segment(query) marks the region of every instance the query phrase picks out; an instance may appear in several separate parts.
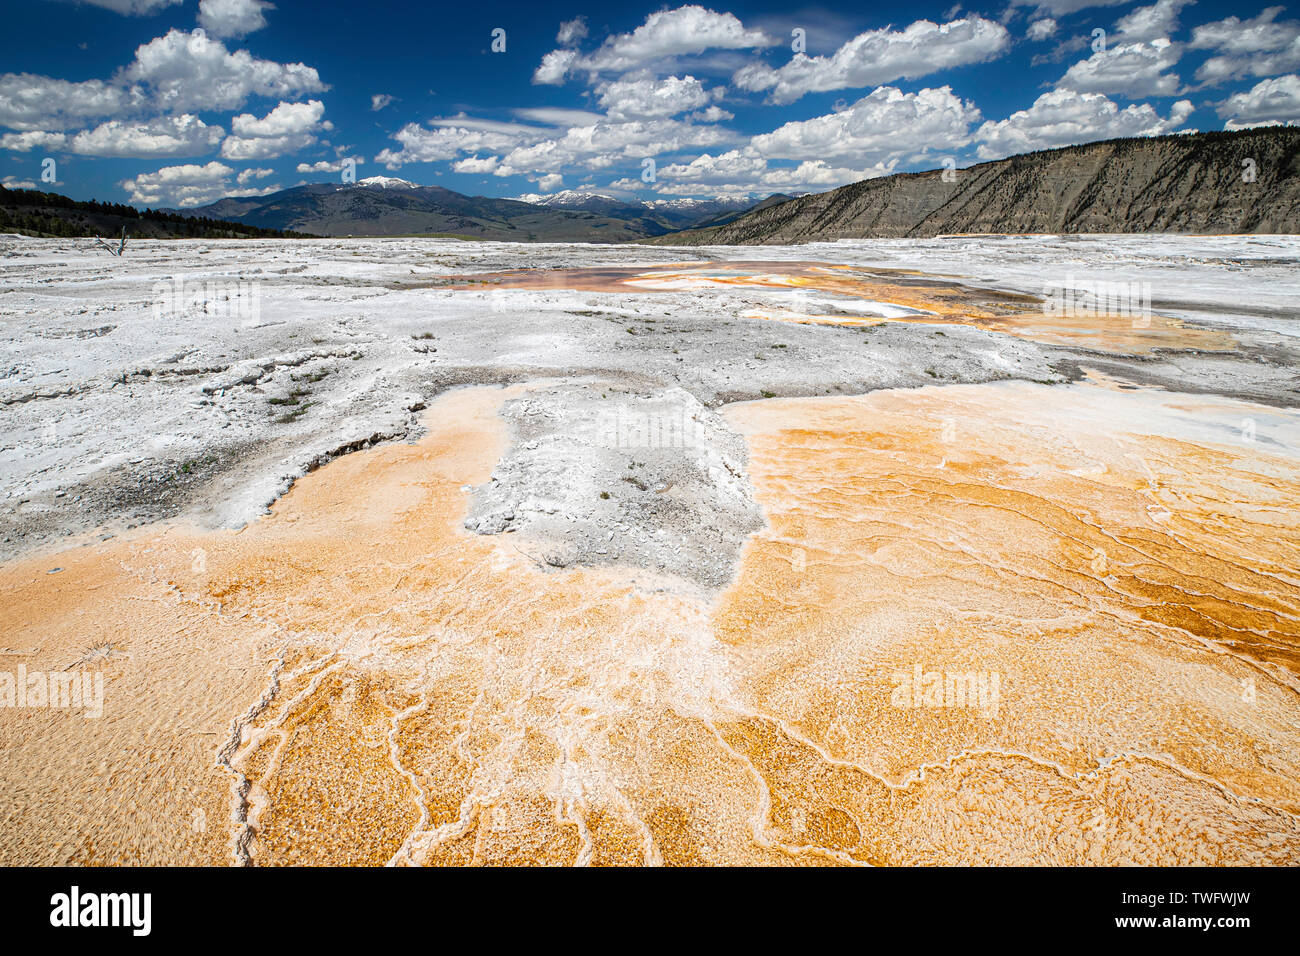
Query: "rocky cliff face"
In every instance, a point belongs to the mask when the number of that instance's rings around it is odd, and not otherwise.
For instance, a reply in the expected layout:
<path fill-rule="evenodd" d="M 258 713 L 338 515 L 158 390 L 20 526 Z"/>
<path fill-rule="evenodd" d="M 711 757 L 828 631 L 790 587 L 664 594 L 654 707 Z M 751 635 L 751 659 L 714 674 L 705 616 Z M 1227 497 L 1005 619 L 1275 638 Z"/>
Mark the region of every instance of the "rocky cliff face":
<path fill-rule="evenodd" d="M 718 228 L 672 234 L 655 240 L 659 244 L 776 244 L 869 237 L 927 237 L 957 233 L 1121 233 L 1166 232 L 1203 234 L 1300 232 L 1300 128 L 1263 128 L 1250 130 L 1115 140 L 1022 155 L 950 172 L 948 182 L 940 170 L 867 180 L 753 212 Z"/>

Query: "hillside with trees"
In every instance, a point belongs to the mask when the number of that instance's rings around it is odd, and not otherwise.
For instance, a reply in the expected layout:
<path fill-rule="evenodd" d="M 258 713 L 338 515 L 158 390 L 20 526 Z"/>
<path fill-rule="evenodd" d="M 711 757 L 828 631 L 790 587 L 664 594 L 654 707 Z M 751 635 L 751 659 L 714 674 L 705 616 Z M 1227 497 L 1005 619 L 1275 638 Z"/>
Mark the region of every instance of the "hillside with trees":
<path fill-rule="evenodd" d="M 128 237 L 140 239 L 196 238 L 313 238 L 309 234 L 254 226 L 210 218 L 192 218 L 179 213 L 146 209 L 142 211 L 125 204 L 74 200 L 60 194 L 29 190 L 11 190 L 0 186 L 0 233 L 16 233 L 39 237 L 119 237 L 125 227 Z"/>

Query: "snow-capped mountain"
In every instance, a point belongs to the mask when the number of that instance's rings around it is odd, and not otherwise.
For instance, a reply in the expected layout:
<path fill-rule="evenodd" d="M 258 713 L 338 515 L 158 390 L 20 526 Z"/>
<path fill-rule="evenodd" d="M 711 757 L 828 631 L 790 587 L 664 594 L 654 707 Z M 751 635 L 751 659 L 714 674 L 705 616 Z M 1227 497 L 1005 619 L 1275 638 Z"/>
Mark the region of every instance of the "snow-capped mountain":
<path fill-rule="evenodd" d="M 421 188 L 416 184 L 396 177 L 374 176 L 361 179 L 350 185 L 358 187 L 389 189 L 414 189 Z"/>
<path fill-rule="evenodd" d="M 726 209 L 739 209 L 748 208 L 758 201 L 758 197 L 747 196 L 730 199 L 700 199 L 688 197 L 681 197 L 673 199 L 660 199 L 644 201 L 644 205 L 656 209 L 668 209 L 682 211 L 697 211 L 707 209 L 713 211 L 720 211 Z"/>
<path fill-rule="evenodd" d="M 621 206 L 634 204 L 605 194 L 572 190 L 565 190 L 552 194 L 524 194 L 514 198 L 518 201 L 527 202 L 531 204 L 558 207 L 587 209 L 607 206 L 611 204 Z"/>
<path fill-rule="evenodd" d="M 706 223 L 712 224 L 750 209 L 760 202 L 761 197 L 750 196 L 718 199 L 705 199 L 685 197 L 653 200 L 623 199 L 601 193 L 576 190 L 565 190 L 550 194 L 526 194 L 516 197 L 518 201 L 554 208 L 578 209 L 600 215 L 623 219 L 642 219 L 670 230 L 696 227 Z"/>

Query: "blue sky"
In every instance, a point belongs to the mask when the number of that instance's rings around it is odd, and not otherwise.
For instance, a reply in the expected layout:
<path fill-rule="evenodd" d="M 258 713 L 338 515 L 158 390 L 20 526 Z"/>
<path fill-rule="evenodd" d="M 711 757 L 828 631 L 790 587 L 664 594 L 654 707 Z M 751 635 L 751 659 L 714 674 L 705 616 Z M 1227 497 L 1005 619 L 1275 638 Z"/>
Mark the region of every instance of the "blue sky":
<path fill-rule="evenodd" d="M 509 197 L 577 189 L 643 199 L 819 191 L 859 179 L 1107 138 L 1300 122 L 1300 22 L 1283 8 L 1185 0 L 1103 3 L 1080 0 L 1024 0 L 1009 4 L 865 3 L 846 8 L 777 4 L 395 3 L 382 0 L 25 0 L 5 3 L 0 72 L 0 181 L 12 188 L 37 188 L 142 206 L 196 206 L 225 196 L 262 194 L 306 182 L 339 182 L 353 160 L 357 178 L 385 175 L 473 194 Z M 495 30 L 504 30 L 504 51 L 492 50 Z"/>

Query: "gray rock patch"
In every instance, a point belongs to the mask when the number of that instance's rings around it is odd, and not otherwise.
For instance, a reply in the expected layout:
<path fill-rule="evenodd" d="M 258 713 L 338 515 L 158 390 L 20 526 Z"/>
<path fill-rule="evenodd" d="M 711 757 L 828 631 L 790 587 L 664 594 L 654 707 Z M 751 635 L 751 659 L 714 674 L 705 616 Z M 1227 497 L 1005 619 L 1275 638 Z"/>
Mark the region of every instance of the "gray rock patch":
<path fill-rule="evenodd" d="M 464 527 L 481 534 L 519 534 L 518 549 L 546 567 L 630 565 L 676 576 L 713 591 L 730 583 L 744 539 L 765 524 L 745 468 L 747 454 L 744 440 L 688 392 L 679 388 L 639 390 L 608 381 L 563 382 L 539 388 L 506 403 L 501 413 L 510 426 L 512 443 L 487 482 L 475 490 Z"/>

